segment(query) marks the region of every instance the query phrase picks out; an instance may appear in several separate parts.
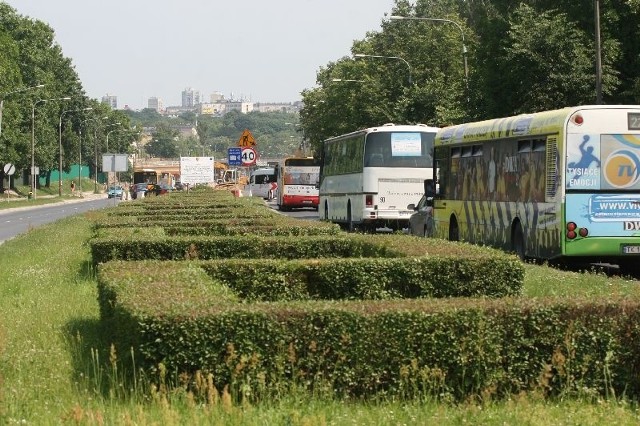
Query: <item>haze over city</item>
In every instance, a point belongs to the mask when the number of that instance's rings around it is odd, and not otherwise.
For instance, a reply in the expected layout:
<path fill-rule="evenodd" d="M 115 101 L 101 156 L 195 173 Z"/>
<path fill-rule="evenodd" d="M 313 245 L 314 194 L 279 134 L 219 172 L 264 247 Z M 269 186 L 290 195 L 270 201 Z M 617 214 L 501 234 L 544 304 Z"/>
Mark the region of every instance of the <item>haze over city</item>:
<path fill-rule="evenodd" d="M 99 2 L 82 0 L 6 0 L 19 14 L 45 22 L 52 27 L 64 55 L 72 60 L 88 97 L 99 99 L 108 94 L 118 97 L 118 107 L 145 108 L 149 97 L 161 98 L 165 106 L 180 105 L 182 92 L 186 87 L 198 90 L 205 101 L 211 93 L 218 92 L 227 98 L 244 99 L 256 102 L 294 102 L 300 100 L 300 92 L 315 85 L 316 72 L 320 67 L 349 54 L 353 40 L 364 38 L 368 31 L 378 31 L 385 14 L 391 12 L 394 0 L 289 0 L 226 2 L 212 2 L 205 0 L 186 0 L 179 2 L 160 2 L 149 0 Z"/>

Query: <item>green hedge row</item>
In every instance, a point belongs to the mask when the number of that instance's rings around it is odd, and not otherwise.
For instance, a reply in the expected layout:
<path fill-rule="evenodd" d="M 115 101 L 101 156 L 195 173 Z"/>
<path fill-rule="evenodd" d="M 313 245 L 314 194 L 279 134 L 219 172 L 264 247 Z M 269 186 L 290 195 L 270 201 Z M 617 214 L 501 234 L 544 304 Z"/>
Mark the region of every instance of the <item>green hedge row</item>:
<path fill-rule="evenodd" d="M 116 260 L 182 260 L 236 258 L 253 259 L 267 258 L 278 259 L 337 257 L 390 257 L 395 255 L 385 247 L 362 240 L 354 239 L 343 236 L 296 236 L 296 238 L 270 237 L 262 237 L 254 235 L 230 236 L 156 237 L 143 235 L 139 238 L 131 238 L 129 233 L 93 238 L 90 242 L 92 259 L 95 264 Z"/>
<path fill-rule="evenodd" d="M 100 266 L 99 279 L 101 312 L 120 354 L 127 354 L 131 346 L 137 349 L 137 362 L 152 370 L 160 365 L 176 374 L 212 373 L 217 389 L 229 386 L 231 390 L 254 398 L 269 397 L 297 386 L 313 392 L 329 392 L 334 395 L 361 397 L 379 395 L 410 397 L 429 395 L 460 400 L 471 397 L 492 398 L 534 390 L 546 395 L 572 392 L 637 396 L 640 389 L 640 311 L 637 300 L 526 300 L 519 298 L 487 299 L 433 299 L 288 302 L 284 303 L 238 303 L 241 298 L 193 262 L 164 262 L 160 269 L 157 262 L 141 262 L 130 268 L 120 261 Z"/>

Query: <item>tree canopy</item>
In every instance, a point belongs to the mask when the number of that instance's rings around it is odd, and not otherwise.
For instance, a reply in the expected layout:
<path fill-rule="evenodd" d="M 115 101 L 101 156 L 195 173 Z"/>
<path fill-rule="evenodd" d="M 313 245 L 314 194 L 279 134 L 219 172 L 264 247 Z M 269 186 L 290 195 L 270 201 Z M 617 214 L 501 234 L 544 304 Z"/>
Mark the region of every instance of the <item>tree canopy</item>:
<path fill-rule="evenodd" d="M 439 126 L 576 105 L 596 103 L 595 28 L 594 1 L 579 5 L 568 0 L 418 0 L 395 0 L 390 17 L 383 18 L 380 31 L 368 33 L 363 40 L 354 40 L 351 50 L 352 56 L 339 58 L 321 67 L 316 76 L 317 86 L 302 92 L 304 107 L 300 114 L 305 134 L 316 150 L 320 150 L 322 140 L 340 134 L 389 122 L 404 123 L 422 123 Z M 640 44 L 636 43 L 640 35 L 640 0 L 600 0 L 600 16 L 603 102 L 613 104 L 636 104 L 640 99 Z M 408 82 L 408 71 L 412 81 Z"/>

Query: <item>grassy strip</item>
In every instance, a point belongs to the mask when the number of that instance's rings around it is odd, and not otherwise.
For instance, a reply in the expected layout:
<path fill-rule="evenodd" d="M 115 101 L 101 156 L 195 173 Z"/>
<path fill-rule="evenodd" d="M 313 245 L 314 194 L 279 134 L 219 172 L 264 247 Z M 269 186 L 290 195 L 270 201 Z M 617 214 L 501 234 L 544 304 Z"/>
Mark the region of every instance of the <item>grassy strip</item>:
<path fill-rule="evenodd" d="M 166 395 L 147 388 L 139 381 L 137 388 L 121 377 L 121 366 L 110 356 L 108 343 L 101 339 L 96 287 L 86 242 L 90 234 L 90 223 L 81 216 L 39 228 L 0 246 L 0 398 L 0 424 L 22 423 L 43 425 L 76 424 L 250 425 L 279 424 L 305 425 L 314 424 L 444 424 L 601 424 L 636 425 L 640 420 L 636 407 L 625 402 L 578 400 L 545 401 L 532 395 L 516 397 L 502 403 L 448 405 L 425 401 L 407 404 L 390 401 L 373 402 L 365 404 L 309 399 L 302 393 L 268 404 L 233 406 L 225 396 L 198 406 L 185 391 Z M 594 298 L 617 294 L 638 296 L 638 282 L 591 273 L 566 272 L 535 265 L 527 265 L 524 291 L 530 298 L 552 294 L 570 298 L 587 296 Z"/>

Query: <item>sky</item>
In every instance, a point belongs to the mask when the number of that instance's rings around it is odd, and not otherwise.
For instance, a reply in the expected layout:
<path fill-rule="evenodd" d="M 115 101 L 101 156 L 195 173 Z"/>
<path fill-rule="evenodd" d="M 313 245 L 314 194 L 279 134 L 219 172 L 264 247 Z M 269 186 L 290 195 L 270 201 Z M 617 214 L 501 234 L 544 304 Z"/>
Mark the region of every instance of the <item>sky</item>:
<path fill-rule="evenodd" d="M 55 0 L 3 0 L 21 15 L 47 23 L 55 32 L 55 40 L 61 47 L 64 56 L 71 59 L 88 97 L 98 99 L 107 94 L 117 96 L 118 108 L 140 109 L 147 107 L 148 97 L 158 97 L 166 106 L 181 105 L 181 92 L 187 88 L 200 91 L 202 102 L 208 102 L 212 93 L 219 92 L 227 98 L 242 99 L 254 102 L 293 102 L 301 100 L 300 91 L 315 87 L 317 71 L 328 63 L 349 55 L 353 41 L 365 39 L 367 32 L 379 32 L 385 15 L 391 12 L 395 0 Z"/>

